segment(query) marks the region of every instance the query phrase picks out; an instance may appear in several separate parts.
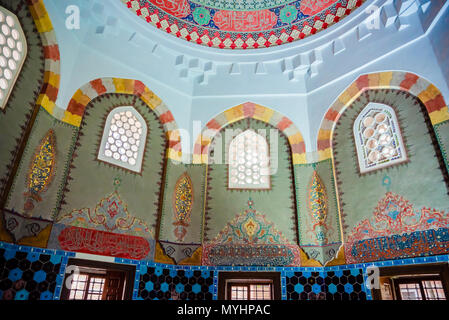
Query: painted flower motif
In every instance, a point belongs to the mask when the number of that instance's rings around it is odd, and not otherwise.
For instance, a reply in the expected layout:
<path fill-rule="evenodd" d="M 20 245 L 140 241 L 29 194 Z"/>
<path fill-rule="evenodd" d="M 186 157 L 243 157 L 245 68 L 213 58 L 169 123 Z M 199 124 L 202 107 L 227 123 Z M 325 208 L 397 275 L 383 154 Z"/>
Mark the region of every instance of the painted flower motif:
<path fill-rule="evenodd" d="M 283 23 L 291 23 L 296 19 L 298 15 L 298 11 L 295 6 L 290 5 L 286 5 L 280 12 L 280 18 Z"/>
<path fill-rule="evenodd" d="M 197 7 L 193 12 L 193 17 L 196 22 L 201 25 L 206 25 L 210 22 L 211 18 L 210 11 L 203 7 Z"/>
<path fill-rule="evenodd" d="M 113 185 L 116 190 L 121 184 L 121 179 L 119 177 L 115 177 L 113 181 Z"/>
<path fill-rule="evenodd" d="M 391 180 L 389 176 L 387 175 L 386 174 L 383 178 L 382 185 L 387 188 L 388 191 L 389 189 L 389 188 L 391 185 Z"/>

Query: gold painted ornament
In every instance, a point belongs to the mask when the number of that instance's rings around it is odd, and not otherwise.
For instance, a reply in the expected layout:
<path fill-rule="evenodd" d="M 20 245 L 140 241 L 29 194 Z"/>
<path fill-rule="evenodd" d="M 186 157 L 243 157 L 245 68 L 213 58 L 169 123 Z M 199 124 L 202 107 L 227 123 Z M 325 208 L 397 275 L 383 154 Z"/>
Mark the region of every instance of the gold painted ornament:
<path fill-rule="evenodd" d="M 26 215 L 31 216 L 30 212 L 34 209 L 36 202 L 42 201 L 41 194 L 47 190 L 53 179 L 56 165 L 56 141 L 54 131 L 50 129 L 41 141 L 34 154 L 31 160 L 28 174 L 26 184 L 27 191 L 24 195 L 26 199 L 24 209 Z"/>

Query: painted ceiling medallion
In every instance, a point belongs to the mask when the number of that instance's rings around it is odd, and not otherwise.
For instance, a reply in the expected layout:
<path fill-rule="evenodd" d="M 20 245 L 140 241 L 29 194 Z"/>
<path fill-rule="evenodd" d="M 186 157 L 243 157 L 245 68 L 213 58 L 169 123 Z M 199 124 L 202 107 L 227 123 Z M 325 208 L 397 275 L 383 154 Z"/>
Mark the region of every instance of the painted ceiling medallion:
<path fill-rule="evenodd" d="M 30 212 L 35 208 L 35 202 L 42 202 L 41 194 L 47 190 L 52 181 L 54 175 L 56 160 L 56 145 L 55 136 L 53 130 L 49 130 L 40 143 L 33 156 L 31 161 L 26 184 L 27 191 L 24 195 L 26 199 L 24 209 L 26 215 L 30 216 Z"/>
<path fill-rule="evenodd" d="M 323 30 L 350 14 L 353 10 L 362 5 L 365 0 L 214 0 L 121 0 L 128 8 L 157 28 L 184 40 L 211 47 L 226 49 L 251 49 L 275 46 L 299 40 Z"/>

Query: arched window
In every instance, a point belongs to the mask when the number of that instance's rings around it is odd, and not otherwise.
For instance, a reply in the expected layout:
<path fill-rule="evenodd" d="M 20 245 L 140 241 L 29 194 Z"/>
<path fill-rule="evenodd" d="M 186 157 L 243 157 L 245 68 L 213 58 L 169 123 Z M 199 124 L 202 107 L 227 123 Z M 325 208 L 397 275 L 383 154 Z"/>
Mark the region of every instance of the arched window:
<path fill-rule="evenodd" d="M 144 152 L 147 133 L 147 126 L 145 121 L 135 108 L 128 106 L 123 107 L 117 107 L 110 112 L 107 118 L 98 155 L 98 159 L 130 170 L 136 172 L 141 172 L 142 161 Z"/>
<path fill-rule="evenodd" d="M 270 187 L 269 148 L 266 139 L 252 130 L 247 130 L 236 136 L 231 142 L 229 148 L 229 158 L 228 187 L 231 189 L 269 189 Z"/>
<path fill-rule="evenodd" d="M 407 157 L 406 152 L 398 122 L 395 112 L 392 108 L 386 105 L 377 103 L 369 103 L 357 117 L 353 128 L 358 158 L 360 173 L 364 173 L 406 161 Z"/>
<path fill-rule="evenodd" d="M 18 19 L 15 15 L 4 8 L 0 6 L 0 108 L 4 109 L 25 60 L 27 53 L 27 48 L 26 39 Z"/>

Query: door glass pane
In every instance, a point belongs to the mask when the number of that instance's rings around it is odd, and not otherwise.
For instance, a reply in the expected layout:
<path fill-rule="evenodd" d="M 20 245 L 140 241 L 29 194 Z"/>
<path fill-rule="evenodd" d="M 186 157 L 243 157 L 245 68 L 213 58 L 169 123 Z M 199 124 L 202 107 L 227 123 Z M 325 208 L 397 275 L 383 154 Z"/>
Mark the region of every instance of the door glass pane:
<path fill-rule="evenodd" d="M 246 286 L 232 286 L 231 289 L 231 300 L 248 300 L 248 287 Z"/>
<path fill-rule="evenodd" d="M 86 290 L 88 281 L 88 275 L 84 274 L 74 274 L 69 296 L 70 301 L 71 300 L 83 300 L 84 298 L 84 294 Z"/>
<path fill-rule="evenodd" d="M 258 284 L 256 285 L 250 285 L 250 289 L 251 293 L 250 296 L 250 300 L 271 300 L 271 285 L 269 284 Z"/>
<path fill-rule="evenodd" d="M 422 296 L 421 295 L 420 287 L 419 283 L 401 283 L 403 284 L 399 284 L 399 287 L 402 300 L 423 300 Z"/>
<path fill-rule="evenodd" d="M 105 280 L 104 278 L 91 277 L 90 280 L 88 293 L 87 298 L 87 300 L 101 300 L 103 292 Z"/>
<path fill-rule="evenodd" d="M 427 280 L 429 281 L 424 281 L 422 282 L 425 294 L 426 299 L 429 300 L 446 300 L 443 287 L 442 282 L 438 280 Z"/>

